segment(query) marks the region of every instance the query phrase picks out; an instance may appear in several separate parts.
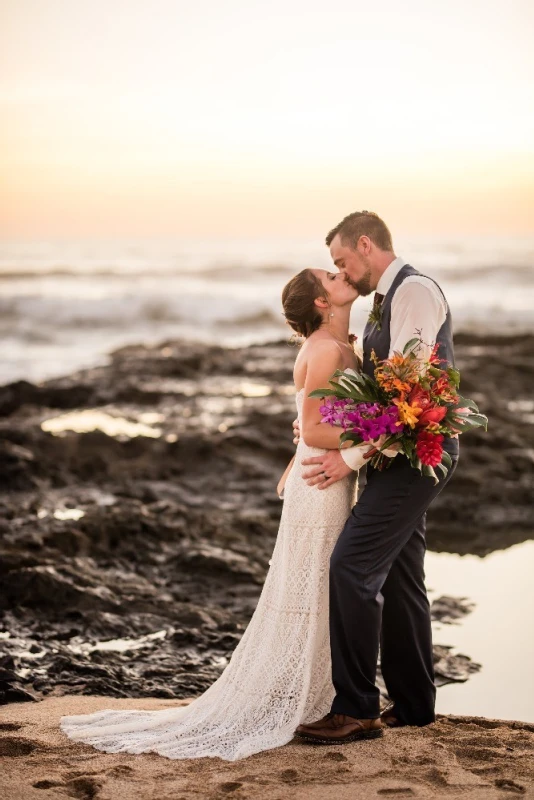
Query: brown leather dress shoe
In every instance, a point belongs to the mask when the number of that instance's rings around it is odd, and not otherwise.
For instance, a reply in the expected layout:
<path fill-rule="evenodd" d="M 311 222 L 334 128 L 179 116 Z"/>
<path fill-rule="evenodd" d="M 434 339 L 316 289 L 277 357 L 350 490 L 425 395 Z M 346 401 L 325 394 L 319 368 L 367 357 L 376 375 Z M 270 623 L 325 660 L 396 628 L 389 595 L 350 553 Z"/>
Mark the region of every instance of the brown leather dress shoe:
<path fill-rule="evenodd" d="M 404 727 L 406 724 L 400 720 L 396 714 L 394 703 L 390 703 L 381 713 L 380 717 L 383 725 L 390 728 Z"/>
<path fill-rule="evenodd" d="M 300 725 L 296 732 L 297 736 L 310 742 L 328 745 L 345 743 L 363 739 L 375 738 L 383 735 L 382 726 L 380 718 L 374 719 L 358 719 L 342 714 L 328 714 L 325 718 L 309 725 Z"/>
<path fill-rule="evenodd" d="M 333 717 L 333 713 L 329 713 L 324 717 L 317 721 L 303 725 L 299 725 L 296 731 L 297 735 L 306 730 L 313 729 L 322 729 L 328 721 Z"/>

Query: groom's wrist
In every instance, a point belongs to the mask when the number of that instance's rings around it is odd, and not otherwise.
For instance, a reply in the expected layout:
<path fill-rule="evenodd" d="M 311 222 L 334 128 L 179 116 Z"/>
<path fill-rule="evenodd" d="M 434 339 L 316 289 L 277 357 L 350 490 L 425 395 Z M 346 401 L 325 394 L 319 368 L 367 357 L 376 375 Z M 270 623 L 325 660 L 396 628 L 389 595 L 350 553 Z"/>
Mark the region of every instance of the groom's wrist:
<path fill-rule="evenodd" d="M 340 455 L 347 466 L 353 471 L 357 471 L 364 465 L 366 460 L 363 456 L 363 452 L 361 448 L 355 446 L 340 450 Z"/>

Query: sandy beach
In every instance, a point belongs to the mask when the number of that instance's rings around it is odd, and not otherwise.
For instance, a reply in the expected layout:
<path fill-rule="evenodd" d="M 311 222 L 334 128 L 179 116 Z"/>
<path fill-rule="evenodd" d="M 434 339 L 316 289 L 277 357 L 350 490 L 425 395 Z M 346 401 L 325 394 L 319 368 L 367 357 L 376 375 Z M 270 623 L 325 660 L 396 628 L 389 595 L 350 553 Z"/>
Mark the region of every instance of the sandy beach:
<path fill-rule="evenodd" d="M 357 798 L 465 798 L 469 800 L 489 800 L 514 796 L 534 798 L 534 725 L 465 717 L 445 717 L 424 729 L 410 728 L 386 731 L 383 739 L 340 746 L 319 747 L 295 741 L 282 748 L 261 753 L 236 762 L 208 759 L 173 761 L 155 755 L 103 754 L 88 746 L 73 743 L 58 729 L 61 715 L 88 713 L 102 708 L 159 710 L 187 702 L 152 698 L 128 699 L 88 696 L 49 697 L 38 703 L 12 704 L 2 709 L 0 720 L 0 747 L 2 766 L 0 785 L 1 796 L 15 800 L 40 800 L 65 797 L 106 800 L 129 798 L 168 800 L 216 799 L 230 797 L 254 800 L 353 800 Z"/>

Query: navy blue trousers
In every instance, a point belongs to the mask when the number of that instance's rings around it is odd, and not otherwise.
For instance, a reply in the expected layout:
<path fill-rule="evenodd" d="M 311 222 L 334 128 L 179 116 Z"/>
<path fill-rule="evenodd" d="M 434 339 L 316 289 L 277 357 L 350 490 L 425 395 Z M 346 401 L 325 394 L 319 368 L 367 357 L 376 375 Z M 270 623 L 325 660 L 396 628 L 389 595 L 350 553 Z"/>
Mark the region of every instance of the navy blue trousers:
<path fill-rule="evenodd" d="M 379 647 L 382 672 L 389 696 L 394 700 L 397 713 L 405 724 L 424 725 L 435 720 L 435 693 L 430 612 L 424 579 L 426 511 L 433 500 L 449 481 L 456 467 L 457 458 L 446 476 L 437 484 L 411 467 L 406 457 L 397 455 L 390 467 L 382 472 L 368 466 L 366 485 L 337 542 L 330 560 L 330 634 L 333 682 L 336 694 L 331 711 L 359 718 L 375 718 L 379 716 L 379 691 L 375 684 Z"/>

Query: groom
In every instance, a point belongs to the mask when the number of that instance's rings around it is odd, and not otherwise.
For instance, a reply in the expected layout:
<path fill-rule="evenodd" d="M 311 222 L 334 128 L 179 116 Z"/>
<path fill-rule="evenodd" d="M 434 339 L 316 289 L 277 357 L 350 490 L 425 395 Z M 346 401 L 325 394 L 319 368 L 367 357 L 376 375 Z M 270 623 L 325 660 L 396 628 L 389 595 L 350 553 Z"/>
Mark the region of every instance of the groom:
<path fill-rule="evenodd" d="M 406 456 L 398 454 L 383 472 L 367 466 L 367 483 L 334 548 L 330 564 L 330 633 L 333 683 L 336 693 L 330 713 L 324 719 L 298 727 L 297 736 L 319 743 L 330 744 L 381 736 L 382 726 L 427 725 L 435 720 L 435 693 L 430 612 L 424 581 L 425 529 L 427 508 L 451 478 L 458 460 L 458 440 L 448 438 L 443 445 L 454 461 L 446 477 L 435 483 L 412 468 Z M 434 342 L 439 344 L 438 357 L 454 365 L 452 322 L 448 304 L 439 286 L 395 255 L 389 229 L 375 213 L 365 211 L 348 214 L 325 238 L 335 265 L 364 297 L 375 291 L 373 309 L 363 335 L 363 371 L 373 378 L 372 350 L 380 360 L 403 348 L 408 341 L 419 336 L 426 344 L 426 353 Z M 323 490 L 350 473 L 353 454 L 349 448 L 302 461 L 311 468 L 303 474 L 308 483 Z M 382 672 L 393 705 L 380 716 L 379 691 L 375 684 L 379 646 Z"/>

